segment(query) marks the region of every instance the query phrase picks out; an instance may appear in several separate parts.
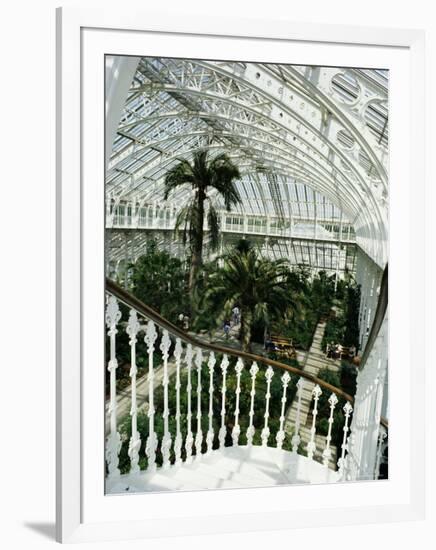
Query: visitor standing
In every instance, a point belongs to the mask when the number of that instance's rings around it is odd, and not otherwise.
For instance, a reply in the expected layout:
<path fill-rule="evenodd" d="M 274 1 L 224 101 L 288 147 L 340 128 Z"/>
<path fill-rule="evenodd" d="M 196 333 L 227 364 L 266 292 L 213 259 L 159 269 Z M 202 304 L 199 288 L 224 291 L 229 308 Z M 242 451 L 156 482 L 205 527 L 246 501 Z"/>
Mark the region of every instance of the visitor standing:
<path fill-rule="evenodd" d="M 236 305 L 232 310 L 233 321 L 234 325 L 238 325 L 240 322 L 240 314 L 239 307 Z"/>
<path fill-rule="evenodd" d="M 225 319 L 223 328 L 226 339 L 228 339 L 230 334 L 230 328 L 231 330 L 230 321 Z"/>
<path fill-rule="evenodd" d="M 184 325 L 184 314 L 182 313 L 180 313 L 178 317 L 178 326 L 183 329 Z"/>

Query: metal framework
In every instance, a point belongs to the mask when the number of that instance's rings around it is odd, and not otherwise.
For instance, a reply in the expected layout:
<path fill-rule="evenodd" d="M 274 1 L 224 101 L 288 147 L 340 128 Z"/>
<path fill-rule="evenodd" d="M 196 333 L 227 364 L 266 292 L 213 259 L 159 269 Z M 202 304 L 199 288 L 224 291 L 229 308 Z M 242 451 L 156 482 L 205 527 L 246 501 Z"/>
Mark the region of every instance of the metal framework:
<path fill-rule="evenodd" d="M 336 246 L 337 257 L 342 249 L 343 227 L 350 227 L 356 242 L 376 264 L 383 268 L 387 259 L 388 182 L 387 170 L 388 142 L 387 75 L 386 71 L 229 62 L 155 58 L 140 58 L 123 110 L 107 169 L 107 228 L 122 227 L 116 220 L 122 215 L 130 219 L 130 229 L 141 229 L 140 220 L 150 212 L 177 211 L 189 197 L 189 189 L 181 189 L 173 194 L 170 202 L 163 202 L 163 180 L 169 168 L 182 157 L 189 159 L 196 150 L 207 147 L 214 155 L 225 151 L 239 167 L 242 177 L 237 183 L 243 203 L 231 215 L 265 221 L 264 238 L 273 235 L 273 223 L 288 224 L 289 233 L 281 236 L 281 250 L 277 255 L 285 255 L 299 246 L 298 242 L 312 241 L 306 255 L 310 264 L 323 267 L 322 260 Z M 292 233 L 302 223 L 311 228 L 305 239 Z M 319 236 L 324 230 L 334 234 L 334 244 Z M 215 199 L 218 208 L 223 208 L 218 195 Z"/>

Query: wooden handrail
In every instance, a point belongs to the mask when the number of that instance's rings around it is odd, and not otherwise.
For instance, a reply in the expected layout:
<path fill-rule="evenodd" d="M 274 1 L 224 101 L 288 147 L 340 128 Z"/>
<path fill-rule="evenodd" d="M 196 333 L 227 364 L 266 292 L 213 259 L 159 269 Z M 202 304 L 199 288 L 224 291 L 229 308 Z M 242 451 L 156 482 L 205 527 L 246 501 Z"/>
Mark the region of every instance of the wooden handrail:
<path fill-rule="evenodd" d="M 134 309 L 143 316 L 151 320 L 161 327 L 168 330 L 169 332 L 196 347 L 198 347 L 206 350 L 238 357 L 252 362 L 255 361 L 277 368 L 284 370 L 302 377 L 337 395 L 354 404 L 354 398 L 340 389 L 316 377 L 297 368 L 266 357 L 257 355 L 240 350 L 198 340 L 175 325 L 163 317 L 153 309 L 145 304 L 140 300 L 109 278 L 106 278 L 106 290 L 127 306 Z M 386 429 L 388 426 L 386 419 L 382 419 L 381 423 Z"/>

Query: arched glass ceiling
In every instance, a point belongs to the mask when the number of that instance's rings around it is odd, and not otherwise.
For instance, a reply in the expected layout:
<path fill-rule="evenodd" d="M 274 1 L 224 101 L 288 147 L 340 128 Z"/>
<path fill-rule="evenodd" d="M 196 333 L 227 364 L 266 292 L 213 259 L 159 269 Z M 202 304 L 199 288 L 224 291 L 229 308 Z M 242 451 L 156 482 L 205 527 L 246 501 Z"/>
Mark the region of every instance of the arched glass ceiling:
<path fill-rule="evenodd" d="M 225 151 L 238 165 L 242 176 L 238 184 L 243 201 L 243 212 L 287 218 L 307 207 L 314 218 L 327 209 L 333 218 L 342 217 L 354 225 L 357 243 L 381 266 L 387 261 L 387 217 L 388 213 L 387 156 L 388 136 L 387 75 L 386 71 L 246 63 L 154 58 L 140 59 L 122 114 L 107 171 L 107 196 L 114 205 L 125 201 L 140 205 L 162 202 L 164 177 L 169 168 L 182 157 L 189 158 L 195 150 L 207 147 L 213 155 Z M 170 200 L 180 208 L 190 192 L 180 189 Z"/>

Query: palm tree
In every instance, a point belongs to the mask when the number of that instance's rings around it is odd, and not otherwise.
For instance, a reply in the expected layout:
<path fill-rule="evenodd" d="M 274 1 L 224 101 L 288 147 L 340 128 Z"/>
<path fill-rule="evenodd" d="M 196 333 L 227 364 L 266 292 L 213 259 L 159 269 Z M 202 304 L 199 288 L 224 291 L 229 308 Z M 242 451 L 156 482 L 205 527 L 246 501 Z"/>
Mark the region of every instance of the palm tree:
<path fill-rule="evenodd" d="M 224 259 L 224 266 L 209 277 L 208 284 L 203 298 L 209 306 L 221 312 L 221 316 L 228 316 L 232 307 L 236 304 L 240 307 L 241 315 L 241 342 L 243 351 L 249 351 L 251 342 L 251 330 L 253 321 L 262 320 L 267 326 L 274 320 L 284 320 L 287 311 L 292 304 L 294 298 L 288 284 L 289 269 L 285 259 L 273 261 L 260 257 L 255 249 L 251 248 L 244 250 L 234 249 Z"/>
<path fill-rule="evenodd" d="M 205 209 L 205 203 L 208 203 L 207 218 L 211 247 L 215 250 L 218 244 L 219 228 L 218 214 L 208 193 L 212 190 L 216 190 L 223 200 L 225 207 L 228 211 L 241 200 L 234 181 L 239 178 L 240 174 L 238 169 L 225 154 L 221 154 L 209 160 L 207 150 L 201 150 L 193 154 L 192 163 L 184 158 L 167 173 L 164 183 L 164 199 L 167 199 L 172 191 L 182 185 L 190 185 L 195 195 L 179 213 L 176 222 L 176 231 L 182 230 L 184 243 L 189 242 L 191 256 L 190 261 L 189 290 L 191 302 L 191 307 L 194 302 L 195 287 L 202 262 Z"/>

